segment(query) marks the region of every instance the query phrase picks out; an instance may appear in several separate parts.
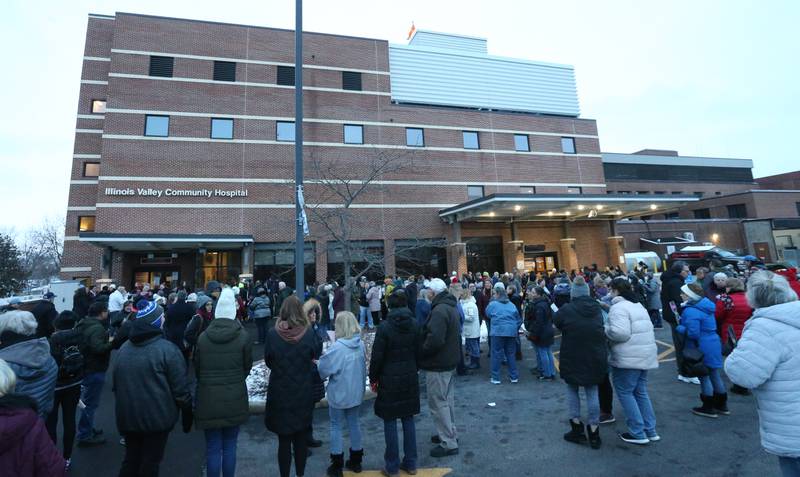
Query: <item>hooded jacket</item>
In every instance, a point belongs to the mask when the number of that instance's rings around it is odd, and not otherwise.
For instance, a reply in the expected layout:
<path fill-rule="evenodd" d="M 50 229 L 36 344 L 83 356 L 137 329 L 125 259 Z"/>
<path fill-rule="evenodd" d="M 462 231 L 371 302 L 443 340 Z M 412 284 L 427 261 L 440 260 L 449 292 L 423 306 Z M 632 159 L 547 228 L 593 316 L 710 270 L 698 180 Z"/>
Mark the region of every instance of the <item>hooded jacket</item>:
<path fill-rule="evenodd" d="M 437 372 L 453 371 L 459 362 L 461 351 L 460 318 L 456 308 L 457 302 L 455 297 L 446 290 L 435 296 L 432 302 L 430 316 L 421 331 L 421 349 L 419 363 L 419 369 Z"/>
<path fill-rule="evenodd" d="M 575 298 L 569 303 L 564 305 L 554 316 L 554 324 L 562 333 L 559 358 L 560 362 L 560 373 L 563 379 L 569 384 L 581 386 L 589 386 L 601 384 L 608 372 L 607 350 L 606 339 L 600 305 L 590 297 L 583 296 Z"/>
<path fill-rule="evenodd" d="M 779 456 L 795 458 L 800 457 L 800 300 L 769 307 L 757 309 L 745 326 L 742 336 L 733 352 L 725 362 L 725 371 L 732 382 L 748 389 L 752 389 L 757 401 L 762 446 L 766 451 Z"/>
<path fill-rule="evenodd" d="M 486 315 L 491 321 L 490 332 L 490 336 L 505 337 L 513 337 L 517 336 L 519 328 L 522 323 L 522 319 L 517 308 L 509 299 L 505 294 L 497 298 L 493 299 L 486 308 Z"/>
<path fill-rule="evenodd" d="M 47 432 L 44 421 L 37 415 L 35 402 L 28 397 L 18 394 L 9 394 L 0 398 L 0 468 L 4 476 L 61 477 L 66 476 L 66 469 L 65 462 Z"/>
<path fill-rule="evenodd" d="M 703 361 L 706 366 L 713 369 L 720 369 L 723 365 L 721 344 L 719 336 L 716 331 L 715 306 L 708 298 L 703 297 L 700 301 L 685 306 L 680 317 L 680 324 L 676 329 L 676 333 L 680 335 L 685 333 L 688 338 L 685 343 L 686 349 L 698 348 L 704 355 Z"/>
<path fill-rule="evenodd" d="M 166 337 L 183 351 L 185 347 L 184 344 L 184 334 L 188 324 L 195 313 L 194 307 L 183 299 L 178 299 L 175 303 L 168 306 L 165 313 L 164 329 Z"/>
<path fill-rule="evenodd" d="M 252 347 L 249 341 L 249 334 L 236 319 L 215 318 L 201 335 L 198 341 L 194 356 L 195 371 L 197 378 L 196 406 L 194 415 L 196 424 L 199 429 L 214 429 L 237 426 L 247 421 L 249 414 L 249 402 L 245 381 L 252 367 Z"/>
<path fill-rule="evenodd" d="M 480 338 L 480 324 L 479 311 L 474 297 L 472 295 L 461 301 L 462 308 L 464 313 L 463 334 L 464 338 Z"/>
<path fill-rule="evenodd" d="M 612 305 L 609 312 L 608 321 L 605 325 L 605 332 L 610 342 L 611 348 L 609 364 L 615 368 L 646 370 L 658 368 L 658 352 L 654 334 L 652 322 L 647 311 L 641 304 L 631 302 L 620 296 L 612 298 Z"/>
<path fill-rule="evenodd" d="M 267 295 L 260 295 L 253 298 L 249 307 L 251 316 L 255 319 L 261 319 L 268 318 L 272 316 L 270 301 Z"/>
<path fill-rule="evenodd" d="M 367 300 L 369 305 L 370 312 L 375 312 L 381 310 L 380 289 L 377 285 L 372 287 L 370 287 L 366 295 Z"/>
<path fill-rule="evenodd" d="M 378 327 L 373 345 L 369 369 L 370 383 L 378 383 L 378 393 L 375 403 L 375 415 L 386 420 L 400 418 L 420 414 L 419 383 L 417 363 L 418 347 L 418 330 L 411 312 L 403 308 L 389 309 L 387 317 Z"/>
<path fill-rule="evenodd" d="M 47 338 L 40 338 L 31 337 L 0 349 L 0 359 L 4 359 L 14 372 L 17 378 L 16 393 L 29 396 L 35 401 L 39 417 L 46 418 L 53 408 L 54 394 L 58 373 L 58 367 L 50 352 L 50 348 Z"/>
<path fill-rule="evenodd" d="M 348 339 L 338 339 L 319 360 L 318 367 L 319 376 L 323 379 L 328 378 L 327 394 L 329 407 L 336 409 L 348 409 L 360 405 L 364 397 L 367 377 L 366 368 L 366 354 L 360 335 L 358 334 Z"/>
<path fill-rule="evenodd" d="M 554 336 L 552 314 L 552 310 L 546 297 L 538 297 L 533 300 L 528 302 L 525 309 L 525 326 L 530 335 L 532 341 L 536 346 L 545 347 L 553 346 Z"/>
<path fill-rule="evenodd" d="M 104 372 L 108 369 L 112 345 L 109 341 L 109 335 L 102 323 L 95 317 L 87 317 L 79 321 L 76 327 L 81 333 L 83 337 L 83 344 L 81 347 L 81 352 L 84 357 L 84 365 L 86 373 Z"/>
<path fill-rule="evenodd" d="M 191 399 L 188 388 L 185 360 L 177 346 L 165 339 L 161 330 L 140 319 L 133 322 L 127 342 L 120 347 L 112 377 L 115 396 L 116 417 L 117 427 L 122 434 L 129 432 L 140 432 L 145 433 L 171 431 L 178 418 L 178 405 L 186 402 Z"/>

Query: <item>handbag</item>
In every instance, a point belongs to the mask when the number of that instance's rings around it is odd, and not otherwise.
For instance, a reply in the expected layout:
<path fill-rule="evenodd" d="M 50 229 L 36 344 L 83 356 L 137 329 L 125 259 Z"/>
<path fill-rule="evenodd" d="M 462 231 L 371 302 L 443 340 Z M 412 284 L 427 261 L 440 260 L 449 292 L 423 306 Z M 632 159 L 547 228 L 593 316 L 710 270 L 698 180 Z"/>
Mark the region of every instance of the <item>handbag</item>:
<path fill-rule="evenodd" d="M 734 325 L 729 324 L 727 330 L 727 338 L 725 343 L 723 343 L 722 352 L 723 356 L 727 356 L 731 354 L 735 348 L 737 344 L 737 340 L 735 336 L 735 332 L 733 326 Z"/>
<path fill-rule="evenodd" d="M 681 375 L 687 377 L 701 377 L 708 376 L 710 372 L 708 368 L 704 363 L 704 353 L 697 348 L 686 348 L 685 344 L 688 337 L 686 331 L 681 335 L 682 339 L 681 348 L 680 352 L 683 358 L 683 361 L 681 367 Z"/>

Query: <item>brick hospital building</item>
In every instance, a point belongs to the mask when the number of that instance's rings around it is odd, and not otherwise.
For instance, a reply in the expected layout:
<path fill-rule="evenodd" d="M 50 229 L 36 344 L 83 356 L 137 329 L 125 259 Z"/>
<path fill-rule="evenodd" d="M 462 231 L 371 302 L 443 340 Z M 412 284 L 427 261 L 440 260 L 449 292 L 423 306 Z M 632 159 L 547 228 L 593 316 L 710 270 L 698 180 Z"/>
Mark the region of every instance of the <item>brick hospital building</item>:
<path fill-rule="evenodd" d="M 539 270 L 619 263 L 624 245 L 615 228 L 620 219 L 670 211 L 697 200 L 691 188 L 684 194 L 623 194 L 607 188 L 596 122 L 580 116 L 574 71 L 571 66 L 489 55 L 485 39 L 418 30 L 408 44 L 391 44 L 384 40 L 315 33 L 303 33 L 305 199 L 309 211 L 324 211 L 333 218 L 344 202 L 333 193 L 336 187 L 365 185 L 352 207 L 352 239 L 383 262 L 369 274 L 440 274 L 455 270 L 505 271 L 515 267 Z M 119 284 L 174 282 L 200 286 L 210 279 L 230 280 L 247 273 L 262 280 L 274 272 L 293 282 L 294 241 L 294 31 L 120 13 L 113 16 L 89 15 L 78 106 L 62 279 L 111 279 Z M 311 221 L 305 256 L 307 282 L 319 281 L 342 274 L 342 253 L 325 227 Z"/>

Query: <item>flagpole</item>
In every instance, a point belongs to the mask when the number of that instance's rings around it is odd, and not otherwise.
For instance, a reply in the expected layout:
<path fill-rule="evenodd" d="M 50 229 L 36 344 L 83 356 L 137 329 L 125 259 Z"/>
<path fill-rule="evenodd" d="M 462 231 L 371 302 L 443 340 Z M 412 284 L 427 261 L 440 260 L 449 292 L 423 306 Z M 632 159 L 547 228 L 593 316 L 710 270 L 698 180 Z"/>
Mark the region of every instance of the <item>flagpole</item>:
<path fill-rule="evenodd" d="M 296 188 L 295 192 L 296 212 L 295 275 L 296 273 L 295 289 L 298 296 L 302 301 L 304 294 L 304 221 L 302 197 L 303 179 L 303 82 L 302 67 L 303 53 L 302 22 L 302 0 L 296 0 L 295 51 L 295 176 Z"/>

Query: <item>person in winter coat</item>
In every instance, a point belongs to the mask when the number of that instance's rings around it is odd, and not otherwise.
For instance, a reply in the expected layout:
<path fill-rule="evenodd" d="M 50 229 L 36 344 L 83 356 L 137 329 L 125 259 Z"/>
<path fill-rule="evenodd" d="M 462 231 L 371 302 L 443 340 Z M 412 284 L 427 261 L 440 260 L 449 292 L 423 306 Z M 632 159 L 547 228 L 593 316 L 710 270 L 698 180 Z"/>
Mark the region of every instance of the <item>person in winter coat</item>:
<path fill-rule="evenodd" d="M 491 353 L 491 375 L 490 382 L 497 385 L 501 384 L 500 377 L 501 361 L 507 361 L 510 383 L 517 383 L 519 379 L 515 356 L 516 352 L 516 340 L 519 328 L 522 323 L 522 319 L 516 306 L 510 301 L 502 281 L 494 285 L 495 297 L 487 307 L 486 313 L 492 324 L 490 331 Z"/>
<path fill-rule="evenodd" d="M 661 292 L 662 314 L 663 320 L 667 322 L 671 328 L 673 342 L 676 346 L 675 354 L 678 371 L 678 375 L 677 379 L 685 383 L 700 384 L 699 378 L 695 377 L 687 377 L 680 374 L 684 368 L 682 349 L 680 349 L 680 345 L 683 341 L 676 330 L 678 323 L 678 319 L 676 315 L 672 310 L 671 304 L 675 305 L 678 315 L 681 313 L 683 300 L 681 296 L 681 289 L 690 273 L 690 268 L 684 261 L 675 261 L 669 269 L 663 273 L 660 277 L 662 287 Z"/>
<path fill-rule="evenodd" d="M 254 319 L 257 329 L 257 339 L 256 344 L 265 343 L 267 331 L 268 330 L 272 315 L 270 299 L 269 299 L 266 288 L 258 288 L 255 296 L 249 305 L 250 315 Z"/>
<path fill-rule="evenodd" d="M 777 456 L 784 476 L 800 476 L 800 301 L 785 279 L 771 272 L 759 271 L 750 276 L 747 285 L 747 301 L 755 311 L 747 323 L 736 347 L 725 363 L 725 372 L 732 382 L 746 389 L 752 389 L 757 402 L 762 447 L 769 453 Z"/>
<path fill-rule="evenodd" d="M 213 312 L 214 302 L 212 298 L 206 295 L 198 296 L 197 302 L 198 306 L 196 312 L 188 324 L 184 332 L 185 348 L 190 350 L 190 356 L 197 343 L 202 332 L 205 331 L 213 319 Z"/>
<path fill-rule="evenodd" d="M 372 316 L 370 312 L 369 303 L 367 295 L 369 284 L 366 282 L 364 276 L 359 283 L 357 293 L 357 297 L 359 308 L 359 324 L 362 329 L 373 329 L 374 325 Z"/>
<path fill-rule="evenodd" d="M 431 291 L 427 288 L 423 288 L 418 294 L 417 301 L 415 305 L 415 317 L 418 328 L 422 328 L 427 321 L 431 311 Z"/>
<path fill-rule="evenodd" d="M 40 301 L 30 310 L 38 322 L 36 336 L 38 338 L 44 337 L 49 338 L 54 330 L 54 323 L 58 315 L 52 300 L 55 298 L 55 294 L 49 292 L 44 295 L 44 299 Z"/>
<path fill-rule="evenodd" d="M 554 380 L 556 374 L 552 346 L 554 342 L 554 337 L 552 317 L 552 310 L 542 287 L 531 287 L 528 293 L 529 299 L 525 309 L 525 327 L 529 334 L 529 339 L 532 343 L 536 351 L 539 375 L 539 380 Z"/>
<path fill-rule="evenodd" d="M 327 394 L 330 419 L 330 431 L 331 447 L 330 454 L 331 464 L 326 471 L 329 477 L 342 477 L 343 467 L 356 473 L 361 472 L 363 453 L 359 420 L 359 409 L 364 397 L 367 374 L 366 369 L 366 352 L 360 336 L 361 331 L 355 316 L 350 312 L 341 312 L 336 316 L 334 325 L 336 341 L 319 360 L 318 365 L 319 374 L 322 379 L 328 379 Z M 344 462 L 342 429 L 346 423 L 349 430 L 350 446 L 350 458 Z"/>
<path fill-rule="evenodd" d="M 419 368 L 426 371 L 426 382 L 429 406 L 438 433 L 430 439 L 436 445 L 429 454 L 436 458 L 459 454 L 458 443 L 454 412 L 454 372 L 460 360 L 461 347 L 459 314 L 456 309 L 457 303 L 455 298 L 448 290 L 443 280 L 436 278 L 429 281 L 429 287 L 434 295 L 430 316 L 420 331 L 421 348 L 418 362 Z"/>
<path fill-rule="evenodd" d="M 786 279 L 789 285 L 794 292 L 800 297 L 800 281 L 798 281 L 798 272 L 797 268 L 793 267 L 788 267 L 779 269 L 774 272 L 779 275 Z"/>
<path fill-rule="evenodd" d="M 318 323 L 320 315 L 322 317 L 321 304 L 314 298 L 309 298 L 303 305 L 303 309 L 308 321 L 310 330 L 314 336 L 315 342 L 315 349 L 317 356 L 322 355 L 322 343 L 330 340 L 327 330 L 320 327 Z M 325 384 L 318 371 L 316 362 L 312 368 L 312 398 L 315 405 L 325 397 Z M 307 444 L 309 448 L 314 448 L 321 447 L 323 441 L 313 438 L 313 424 L 309 426 L 308 433 Z"/>
<path fill-rule="evenodd" d="M 679 325 L 676 329 L 677 333 L 685 340 L 684 349 L 699 349 L 703 354 L 703 364 L 709 369 L 709 374 L 700 378 L 701 384 L 701 406 L 693 408 L 692 412 L 697 415 L 714 418 L 718 417 L 718 413 L 728 415 L 726 389 L 721 376 L 721 369 L 723 365 L 721 342 L 716 331 L 715 306 L 703 293 L 702 287 L 697 281 L 681 287 L 682 297 L 684 302 Z"/>
<path fill-rule="evenodd" d="M 82 334 L 74 328 L 78 316 L 72 311 L 64 310 L 55 321 L 55 331 L 49 339 L 51 353 L 58 367 L 58 374 L 55 387 L 53 408 L 46 420 L 46 427 L 53 442 L 57 444 L 57 431 L 60 408 L 63 418 L 62 422 L 63 432 L 63 456 L 69 469 L 76 430 L 76 412 L 81 393 L 81 385 L 84 373 L 83 358 L 79 350 L 82 342 Z"/>
<path fill-rule="evenodd" d="M 191 319 L 195 314 L 194 307 L 186 301 L 187 294 L 183 289 L 176 294 L 176 302 L 167 307 L 165 315 L 164 329 L 167 339 L 177 346 L 188 360 L 190 351 L 191 350 L 186 348 L 184 341 L 184 334 L 187 326 Z"/>
<path fill-rule="evenodd" d="M 0 358 L 0 465 L 3 475 L 13 476 L 64 477 L 66 473 L 66 463 L 59 453 L 55 445 L 48 435 L 43 421 L 37 416 L 37 404 L 30 396 L 14 393 L 17 380 L 15 373 L 4 360 Z"/>
<path fill-rule="evenodd" d="M 465 341 L 465 345 L 466 351 L 470 359 L 467 369 L 480 369 L 480 322 L 479 313 L 475 298 L 468 288 L 462 292 L 461 305 L 464 312 L 463 334 Z"/>
<path fill-rule="evenodd" d="M 313 361 L 319 358 L 318 342 L 310 328 L 300 300 L 295 296 L 289 296 L 283 302 L 276 326 L 268 331 L 265 347 L 265 364 L 270 370 L 270 374 L 265 413 L 265 424 L 267 429 L 278 435 L 278 460 L 281 477 L 289 477 L 291 468 L 292 453 L 294 457 L 296 475 L 302 477 L 304 473 L 308 449 L 307 445 L 308 431 L 311 425 L 314 405 L 312 371 L 314 370 Z"/>
<path fill-rule="evenodd" d="M 102 444 L 106 441 L 101 432 L 94 428 L 94 417 L 99 404 L 106 378 L 106 372 L 109 366 L 110 356 L 113 345 L 109 340 L 109 336 L 105 324 L 108 319 L 108 312 L 105 302 L 97 301 L 89 307 L 88 315 L 77 323 L 76 328 L 82 333 L 83 341 L 80 351 L 84 358 L 84 368 L 85 372 L 82 384 L 81 400 L 85 406 L 82 410 L 78 426 L 77 440 L 79 446 L 89 446 Z"/>
<path fill-rule="evenodd" d="M 227 288 L 220 293 L 214 318 L 204 332 L 200 335 L 194 355 L 194 367 L 197 379 L 197 394 L 194 415 L 197 428 L 204 430 L 206 441 L 206 472 L 209 477 L 233 477 L 235 473 L 237 440 L 240 426 L 249 419 L 249 402 L 245 381 L 252 367 L 252 350 L 248 333 L 236 318 L 236 302 L 231 289 Z"/>
<path fill-rule="evenodd" d="M 587 433 L 590 445 L 595 449 L 601 446 L 599 427 L 600 409 L 598 394 L 598 387 L 607 377 L 608 367 L 606 339 L 600 305 L 590 297 L 588 287 L 584 282 L 584 287 L 576 287 L 571 291 L 572 295 L 570 302 L 561 307 L 555 314 L 553 320 L 555 325 L 562 333 L 560 349 L 560 373 L 567 385 L 567 396 L 571 430 L 564 435 L 564 439 L 570 442 L 581 444 L 587 442 Z M 584 390 L 588 415 L 588 424 L 585 431 L 581 419 L 581 407 L 579 391 L 582 386 Z"/>
<path fill-rule="evenodd" d="M 753 311 L 747 302 L 744 283 L 738 278 L 730 277 L 726 279 L 725 292 L 716 303 L 715 317 L 717 324 L 717 330 L 720 336 L 724 351 L 729 342 L 729 334 L 732 329 L 733 336 L 737 341 L 740 339 L 745 325 L 752 315 Z M 731 388 L 731 392 L 742 395 L 749 395 L 750 391 L 734 383 Z M 728 349 L 729 354 L 733 349 Z"/>
<path fill-rule="evenodd" d="M 398 475 L 399 470 L 412 474 L 416 472 L 417 462 L 416 432 L 414 418 L 420 411 L 420 395 L 417 365 L 418 345 L 417 337 L 418 329 L 413 315 L 406 307 L 407 294 L 395 292 L 386 300 L 389 310 L 387 318 L 378 328 L 373 345 L 369 369 L 369 378 L 372 389 L 377 391 L 374 409 L 377 416 L 383 420 L 386 449 L 384 455 L 385 473 L 393 477 Z M 397 433 L 397 419 L 402 420 L 404 460 L 400 461 Z"/>
<path fill-rule="evenodd" d="M 87 316 L 89 307 L 92 303 L 92 299 L 84 286 L 80 286 L 74 291 L 73 302 L 73 306 L 72 311 L 78 315 L 79 319 L 83 319 Z"/>
<path fill-rule="evenodd" d="M 658 280 L 654 277 L 652 273 L 648 273 L 642 285 L 644 291 L 646 296 L 646 308 L 654 328 L 659 329 L 663 328 L 661 313 L 662 306 L 661 297 L 661 286 Z"/>
<path fill-rule="evenodd" d="M 125 477 L 158 475 L 158 471 L 170 433 L 179 418 L 179 409 L 183 416 L 183 430 L 187 433 L 191 426 L 191 398 L 188 385 L 185 358 L 175 345 L 164 338 L 162 329 L 164 318 L 164 310 L 154 302 L 148 302 L 148 306 L 140 308 L 130 330 L 129 340 L 120 347 L 112 374 L 112 382 L 115 399 L 116 425 L 126 442 L 125 453 L 119 475 Z"/>
<path fill-rule="evenodd" d="M 332 295 L 330 289 L 330 285 L 320 285 L 319 290 L 315 298 L 319 303 L 320 314 L 318 315 L 316 324 L 321 331 L 325 333 L 331 328 L 331 324 L 332 318 L 330 314 L 330 307 Z"/>
<path fill-rule="evenodd" d="M 381 291 L 379 286 L 372 282 L 370 282 L 368 291 L 366 295 L 366 298 L 369 305 L 369 309 L 372 317 L 372 321 L 376 327 L 380 323 L 381 303 Z"/>
<path fill-rule="evenodd" d="M 611 285 L 612 302 L 605 331 L 610 343 L 610 350 L 609 364 L 612 368 L 612 378 L 616 393 L 625 413 L 628 432 L 618 435 L 624 442 L 642 445 L 661 440 L 656 431 L 656 418 L 647 390 L 647 378 L 648 370 L 658 368 L 658 352 L 651 318 L 642 304 L 636 302 L 636 297 L 629 281 L 624 278 L 616 278 Z"/>
<path fill-rule="evenodd" d="M 418 295 L 419 291 L 418 285 L 415 281 L 415 277 L 413 275 L 408 278 L 408 284 L 404 287 L 406 295 L 409 310 L 414 313 Z M 388 298 L 387 301 L 388 304 Z"/>
<path fill-rule="evenodd" d="M 560 309 L 562 306 L 570 301 L 570 289 L 571 287 L 569 279 L 566 276 L 562 276 L 558 281 L 554 288 L 553 292 L 554 300 L 554 304 Z"/>
<path fill-rule="evenodd" d="M 54 393 L 59 368 L 50 353 L 50 348 L 47 338 L 36 338 L 37 322 L 35 318 L 30 312 L 19 310 L 13 310 L 0 315 L 0 359 L 4 359 L 15 373 L 16 377 L 16 393 L 29 396 L 35 401 L 38 415 L 45 419 L 53 408 L 54 400 Z"/>

